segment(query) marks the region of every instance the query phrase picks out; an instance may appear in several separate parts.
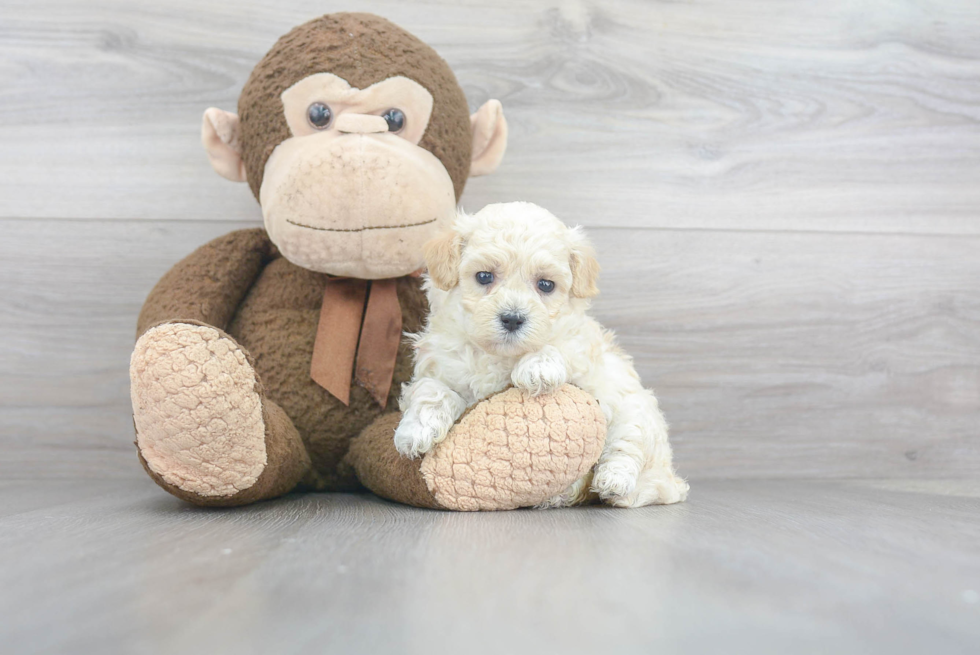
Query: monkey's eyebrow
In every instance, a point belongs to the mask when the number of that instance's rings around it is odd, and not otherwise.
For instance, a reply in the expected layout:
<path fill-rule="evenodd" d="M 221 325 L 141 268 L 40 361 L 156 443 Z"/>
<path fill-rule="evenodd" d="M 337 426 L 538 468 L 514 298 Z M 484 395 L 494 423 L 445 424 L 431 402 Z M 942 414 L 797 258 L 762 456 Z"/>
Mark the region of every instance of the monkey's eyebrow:
<path fill-rule="evenodd" d="M 324 92 L 330 92 L 344 94 L 355 93 L 360 91 L 352 87 L 346 80 L 331 73 L 316 73 L 300 80 L 286 89 L 280 94 L 280 98 L 285 102 L 288 97 L 297 93 Z"/>
<path fill-rule="evenodd" d="M 343 229 L 337 228 L 329 228 L 310 226 L 287 219 L 286 222 L 297 226 L 319 231 L 340 232 L 360 232 L 369 230 L 388 229 L 396 229 L 403 228 L 426 225 L 436 222 L 437 218 L 417 223 L 392 225 L 372 226 L 368 226 L 357 228 L 347 228 Z"/>

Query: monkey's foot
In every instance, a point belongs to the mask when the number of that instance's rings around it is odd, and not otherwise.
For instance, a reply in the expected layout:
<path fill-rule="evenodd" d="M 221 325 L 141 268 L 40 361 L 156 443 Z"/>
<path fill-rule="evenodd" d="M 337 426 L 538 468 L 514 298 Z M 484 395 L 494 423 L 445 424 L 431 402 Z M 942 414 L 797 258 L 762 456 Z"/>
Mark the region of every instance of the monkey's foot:
<path fill-rule="evenodd" d="M 552 394 L 536 395 L 512 387 L 475 405 L 459 420 L 446 439 L 425 455 L 420 465 L 421 474 L 432 496 L 441 507 L 466 511 L 511 509 L 536 506 L 565 506 L 584 502 L 588 495 L 588 474 L 600 455 L 606 431 L 605 419 L 595 399 L 579 388 L 565 384 Z"/>
<path fill-rule="evenodd" d="M 401 416 L 394 412 L 380 416 L 352 441 L 346 460 L 355 470 L 359 479 L 368 489 L 385 498 L 421 507 L 467 511 L 516 509 L 522 507 L 564 507 L 590 501 L 591 469 L 600 456 L 606 432 L 605 418 L 596 400 L 580 389 L 566 384 L 552 394 L 536 395 L 513 387 L 479 402 L 460 418 L 444 440 L 437 444 L 420 459 L 408 459 L 396 450 L 393 436 Z"/>
<path fill-rule="evenodd" d="M 131 391 L 139 452 L 149 471 L 161 485 L 180 497 L 196 502 L 196 497 L 215 500 L 232 497 L 256 484 L 267 465 L 266 431 L 262 400 L 256 375 L 243 350 L 234 340 L 213 327 L 170 322 L 150 329 L 138 340 L 131 361 Z"/>

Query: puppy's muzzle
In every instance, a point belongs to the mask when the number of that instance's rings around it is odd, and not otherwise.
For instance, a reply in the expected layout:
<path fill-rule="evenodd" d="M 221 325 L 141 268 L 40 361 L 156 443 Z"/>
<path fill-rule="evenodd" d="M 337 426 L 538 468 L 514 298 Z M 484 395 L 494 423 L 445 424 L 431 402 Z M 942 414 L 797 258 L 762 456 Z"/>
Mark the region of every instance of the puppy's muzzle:
<path fill-rule="evenodd" d="M 498 316 L 499 321 L 505 330 L 510 333 L 516 332 L 525 324 L 527 319 L 525 315 L 514 312 L 509 312 L 507 313 L 503 313 Z"/>

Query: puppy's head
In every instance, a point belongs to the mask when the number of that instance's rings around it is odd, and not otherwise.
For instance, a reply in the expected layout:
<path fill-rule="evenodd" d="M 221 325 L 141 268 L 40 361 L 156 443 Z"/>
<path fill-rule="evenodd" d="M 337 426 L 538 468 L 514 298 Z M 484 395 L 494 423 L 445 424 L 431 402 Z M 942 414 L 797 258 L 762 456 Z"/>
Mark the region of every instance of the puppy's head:
<path fill-rule="evenodd" d="M 547 211 L 531 203 L 506 203 L 489 205 L 474 215 L 458 214 L 452 230 L 425 245 L 425 255 L 431 285 L 449 293 L 444 301 L 459 304 L 468 322 L 467 333 L 478 346 L 489 352 L 506 355 L 516 355 L 535 350 L 550 342 L 555 324 L 564 317 L 586 311 L 588 299 L 599 293 L 596 284 L 599 268 L 593 249 L 579 228 L 569 228 Z"/>

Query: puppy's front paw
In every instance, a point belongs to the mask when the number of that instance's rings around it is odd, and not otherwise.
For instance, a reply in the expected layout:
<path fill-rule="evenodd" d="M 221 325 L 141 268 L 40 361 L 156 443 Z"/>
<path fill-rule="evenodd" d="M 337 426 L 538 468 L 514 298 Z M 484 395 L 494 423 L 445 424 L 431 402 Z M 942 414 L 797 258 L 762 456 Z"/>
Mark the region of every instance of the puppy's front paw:
<path fill-rule="evenodd" d="M 636 488 L 640 471 L 633 460 L 624 459 L 611 459 L 597 464 L 592 484 L 592 488 L 604 502 L 615 504 L 620 499 L 628 497 Z"/>
<path fill-rule="evenodd" d="M 520 359 L 511 374 L 512 383 L 518 388 L 527 391 L 535 396 L 554 392 L 560 387 L 567 382 L 568 377 L 564 359 L 558 350 L 551 346 L 546 346 L 539 351 L 527 354 Z"/>
<path fill-rule="evenodd" d="M 396 429 L 394 436 L 394 442 L 396 449 L 400 454 L 414 459 L 423 455 L 433 447 L 439 438 L 439 431 L 436 426 L 428 425 L 419 420 L 418 415 L 406 413 Z"/>

